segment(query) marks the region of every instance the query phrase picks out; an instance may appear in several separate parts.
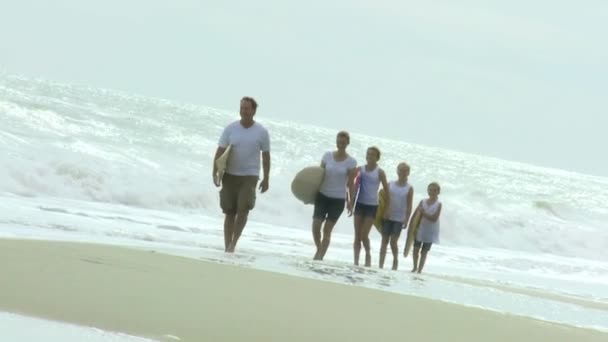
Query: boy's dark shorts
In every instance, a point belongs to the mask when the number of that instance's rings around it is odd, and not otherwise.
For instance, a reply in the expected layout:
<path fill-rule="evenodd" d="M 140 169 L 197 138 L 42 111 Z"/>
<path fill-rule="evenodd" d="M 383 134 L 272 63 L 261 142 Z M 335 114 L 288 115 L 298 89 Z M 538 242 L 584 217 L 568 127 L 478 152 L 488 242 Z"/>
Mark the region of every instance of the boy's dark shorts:
<path fill-rule="evenodd" d="M 345 207 L 345 199 L 335 198 L 328 197 L 323 194 L 319 192 L 316 197 L 315 201 L 314 206 L 313 218 L 335 222 L 337 222 L 339 218 L 343 212 Z"/>
<path fill-rule="evenodd" d="M 355 210 L 354 212 L 355 216 L 371 217 L 375 218 L 378 206 L 376 205 L 368 205 L 360 203 L 356 203 Z"/>
<path fill-rule="evenodd" d="M 424 243 L 420 241 L 416 240 L 414 243 L 414 247 L 417 248 L 423 247 L 421 248 L 423 252 L 427 252 L 431 249 L 432 243 Z"/>
<path fill-rule="evenodd" d="M 224 214 L 232 215 L 242 212 L 248 212 L 254 208 L 256 199 L 256 188 L 259 177 L 255 176 L 238 176 L 225 173 L 222 179 L 222 187 L 220 191 L 220 206 Z"/>

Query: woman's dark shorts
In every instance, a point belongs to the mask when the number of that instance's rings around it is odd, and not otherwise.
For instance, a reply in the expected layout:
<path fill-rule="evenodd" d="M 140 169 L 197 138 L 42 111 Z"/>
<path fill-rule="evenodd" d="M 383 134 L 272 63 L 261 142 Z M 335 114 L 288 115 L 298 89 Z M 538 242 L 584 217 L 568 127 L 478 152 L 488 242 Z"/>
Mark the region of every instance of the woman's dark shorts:
<path fill-rule="evenodd" d="M 339 218 L 344 210 L 345 206 L 345 199 L 335 198 L 330 198 L 319 192 L 316 197 L 314 208 L 313 218 L 335 222 L 337 222 Z"/>

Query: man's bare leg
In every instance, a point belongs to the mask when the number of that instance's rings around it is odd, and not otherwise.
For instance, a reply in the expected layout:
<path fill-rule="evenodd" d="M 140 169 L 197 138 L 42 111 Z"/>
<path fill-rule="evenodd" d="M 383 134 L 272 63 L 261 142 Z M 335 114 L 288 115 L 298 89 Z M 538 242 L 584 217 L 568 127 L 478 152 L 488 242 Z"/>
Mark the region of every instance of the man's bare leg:
<path fill-rule="evenodd" d="M 411 272 L 416 272 L 418 269 L 418 261 L 419 257 L 420 247 L 414 247 L 413 256 L 413 268 Z"/>
<path fill-rule="evenodd" d="M 397 270 L 398 268 L 398 256 L 399 258 L 398 249 L 398 244 L 399 234 L 392 234 L 390 238 L 390 243 L 391 249 L 393 256 L 393 263 L 392 270 Z"/>
<path fill-rule="evenodd" d="M 332 221 L 326 221 L 323 230 L 323 236 L 319 252 L 319 260 L 323 260 L 324 257 L 327 251 L 330 244 L 331 238 L 331 234 L 336 222 Z"/>
<path fill-rule="evenodd" d="M 389 242 L 389 238 L 388 236 L 383 234 L 382 237 L 380 250 L 379 259 L 379 268 L 382 269 L 384 264 L 386 254 L 387 250 L 387 246 Z"/>
<path fill-rule="evenodd" d="M 224 232 L 225 248 L 225 252 L 228 252 L 233 237 L 234 231 L 235 219 L 236 215 L 234 214 L 227 214 L 225 215 L 224 226 Z"/>
<path fill-rule="evenodd" d="M 365 249 L 365 267 L 371 267 L 371 247 L 369 238 L 369 234 L 375 218 L 373 217 L 366 217 L 363 221 L 361 232 L 362 233 L 361 237 L 361 241 Z"/>
<path fill-rule="evenodd" d="M 236 245 L 247 222 L 248 215 L 248 211 L 244 211 L 237 213 L 235 221 L 233 226 L 234 228 L 232 239 L 230 245 L 227 251 L 232 253 L 235 251 Z"/>
<path fill-rule="evenodd" d="M 313 221 L 312 225 L 312 229 L 313 239 L 316 247 L 316 251 L 313 260 L 319 260 L 323 258 L 320 258 L 321 242 L 321 228 L 323 221 L 317 218 L 314 218 Z"/>

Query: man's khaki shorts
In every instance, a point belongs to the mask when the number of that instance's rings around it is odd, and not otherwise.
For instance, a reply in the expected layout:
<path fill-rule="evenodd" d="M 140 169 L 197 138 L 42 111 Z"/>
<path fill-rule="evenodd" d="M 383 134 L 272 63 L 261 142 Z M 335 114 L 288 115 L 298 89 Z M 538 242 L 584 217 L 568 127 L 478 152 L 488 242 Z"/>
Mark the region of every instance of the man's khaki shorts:
<path fill-rule="evenodd" d="M 222 187 L 220 191 L 220 206 L 224 214 L 233 215 L 238 213 L 247 212 L 254 208 L 256 199 L 256 188 L 258 180 L 258 176 L 238 176 L 225 173 L 222 179 Z"/>

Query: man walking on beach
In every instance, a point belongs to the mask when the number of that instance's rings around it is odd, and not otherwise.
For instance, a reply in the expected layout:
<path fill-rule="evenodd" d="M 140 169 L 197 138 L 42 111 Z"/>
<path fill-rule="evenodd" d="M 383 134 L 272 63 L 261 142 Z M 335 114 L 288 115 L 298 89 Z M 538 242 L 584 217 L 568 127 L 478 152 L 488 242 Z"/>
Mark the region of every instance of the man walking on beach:
<path fill-rule="evenodd" d="M 257 103 L 252 97 L 243 97 L 240 102 L 240 113 L 241 119 L 230 124 L 225 128 L 220 138 L 214 159 L 213 168 L 213 180 L 215 185 L 219 187 L 221 182 L 220 199 L 220 206 L 225 215 L 224 228 L 225 252 L 233 253 L 239 238 L 246 224 L 249 211 L 254 208 L 256 197 L 256 186 L 259 179 L 260 167 L 260 151 L 262 156 L 263 172 L 263 178 L 259 186 L 262 193 L 266 192 L 269 187 L 270 155 L 270 140 L 268 130 L 253 119 L 257 108 Z M 226 169 L 222 179 L 218 179 L 216 161 L 230 144 L 231 146 Z"/>

